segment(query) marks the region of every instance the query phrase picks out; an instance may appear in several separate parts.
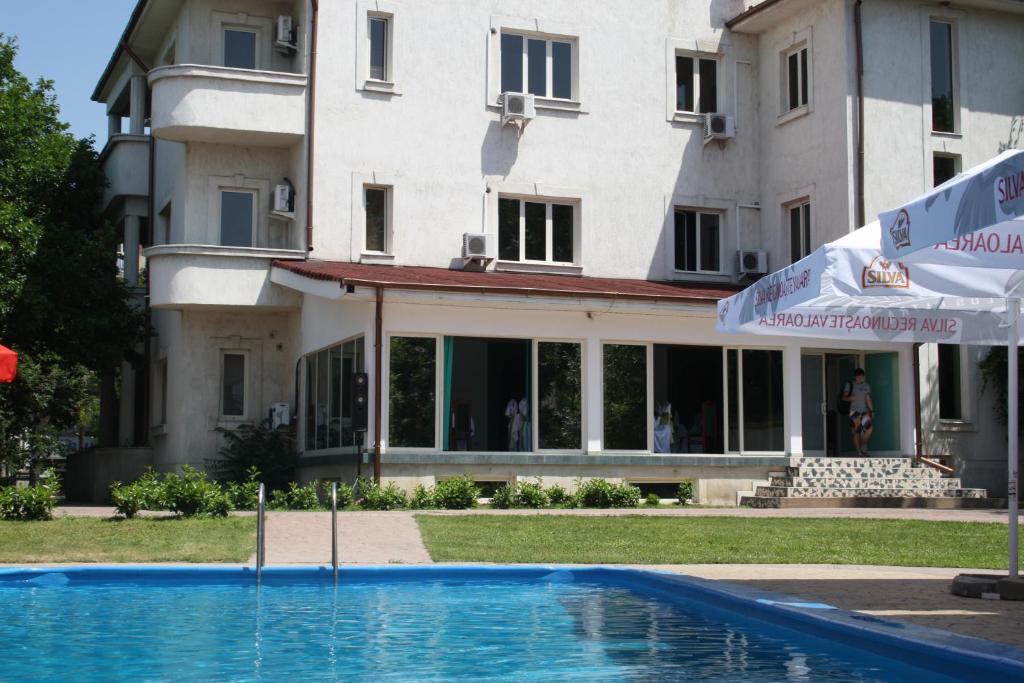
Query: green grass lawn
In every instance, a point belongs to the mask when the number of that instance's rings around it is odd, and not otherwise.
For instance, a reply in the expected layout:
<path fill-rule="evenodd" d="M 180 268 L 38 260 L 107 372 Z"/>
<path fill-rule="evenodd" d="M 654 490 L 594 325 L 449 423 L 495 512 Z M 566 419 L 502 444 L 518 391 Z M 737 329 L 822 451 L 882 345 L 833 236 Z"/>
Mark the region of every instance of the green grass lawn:
<path fill-rule="evenodd" d="M 255 550 L 255 517 L 243 517 L 178 519 L 174 518 L 140 518 L 129 520 L 118 520 L 91 518 L 59 518 L 51 521 L 25 522 L 0 521 L 0 563 L 97 562 L 246 562 Z"/>
<path fill-rule="evenodd" d="M 854 564 L 1006 569 L 1007 565 L 1007 526 L 993 523 L 982 523 L 857 519 L 769 519 L 716 517 L 668 517 L 496 516 L 416 516 L 429 553 L 435 561 L 474 561 L 508 563 L 745 564 L 765 563 Z"/>

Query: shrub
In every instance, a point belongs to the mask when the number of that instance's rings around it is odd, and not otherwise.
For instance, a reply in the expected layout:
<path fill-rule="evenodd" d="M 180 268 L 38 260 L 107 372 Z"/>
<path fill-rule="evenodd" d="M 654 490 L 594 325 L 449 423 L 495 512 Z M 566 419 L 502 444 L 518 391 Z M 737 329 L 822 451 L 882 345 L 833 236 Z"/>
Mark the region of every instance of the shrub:
<path fill-rule="evenodd" d="M 436 508 L 432 490 L 419 483 L 415 488 L 408 505 L 410 509 L 419 510 L 431 509 Z"/>
<path fill-rule="evenodd" d="M 167 510 L 186 517 L 201 515 L 225 516 L 230 508 L 230 500 L 217 483 L 208 480 L 206 473 L 199 472 L 189 465 L 183 465 L 181 476 L 172 473 L 165 476 L 163 484 L 164 503 Z"/>
<path fill-rule="evenodd" d="M 491 499 L 491 507 L 498 509 L 507 509 L 511 508 L 515 505 L 517 484 L 514 482 L 508 482 L 497 487 L 494 492 Z"/>
<path fill-rule="evenodd" d="M 60 479 L 52 470 L 47 470 L 36 484 L 31 486 L 11 486 L 0 488 L 0 518 L 7 520 L 23 521 L 36 520 L 47 520 L 52 518 L 52 511 L 56 503 L 56 495 L 60 488 Z"/>
<path fill-rule="evenodd" d="M 638 507 L 641 495 L 640 490 L 636 487 L 625 483 L 619 484 L 612 484 L 601 478 L 597 478 L 577 484 L 576 503 L 581 507 L 596 508 L 619 508 Z"/>
<path fill-rule="evenodd" d="M 389 482 L 385 488 L 368 478 L 360 478 L 357 482 L 358 494 L 361 498 L 359 502 L 360 506 L 368 510 L 392 510 L 405 508 L 407 504 L 406 494 L 393 482 Z"/>
<path fill-rule="evenodd" d="M 150 467 L 147 467 L 144 473 L 132 485 L 136 487 L 142 505 L 141 509 L 146 510 L 160 510 L 165 508 L 165 488 L 159 474 Z"/>
<path fill-rule="evenodd" d="M 651 492 L 646 497 L 646 505 L 653 507 L 658 507 L 660 504 L 660 498 L 657 493 Z"/>
<path fill-rule="evenodd" d="M 218 458 L 206 460 L 206 469 L 218 480 L 226 482 L 244 482 L 253 468 L 259 471 L 268 490 L 283 489 L 293 480 L 297 456 L 294 435 L 290 428 L 280 427 L 272 430 L 267 419 L 258 425 L 243 424 L 236 430 L 222 430 L 226 443 L 218 452 Z"/>
<path fill-rule="evenodd" d="M 336 502 L 338 509 L 343 509 L 352 506 L 354 501 L 354 494 L 352 486 L 343 482 L 337 482 L 337 497 Z M 329 495 L 330 489 L 325 485 L 325 495 Z"/>
<path fill-rule="evenodd" d="M 693 502 L 694 494 L 694 484 L 692 480 L 685 480 L 680 482 L 677 493 L 677 497 L 680 505 L 686 505 Z"/>
<path fill-rule="evenodd" d="M 562 486 L 556 485 L 547 488 L 545 492 L 548 498 L 549 504 L 554 507 L 572 507 L 574 499 Z"/>
<path fill-rule="evenodd" d="M 542 481 L 539 477 L 536 482 L 522 482 L 518 485 L 515 498 L 516 507 L 540 509 L 548 506 L 550 502 L 549 496 L 543 487 Z"/>
<path fill-rule="evenodd" d="M 435 507 L 442 509 L 465 509 L 475 507 L 481 494 L 480 490 L 476 485 L 471 475 L 467 474 L 462 476 L 436 482 L 432 496 Z"/>
<path fill-rule="evenodd" d="M 301 511 L 320 510 L 325 509 L 319 497 L 320 483 L 317 479 L 300 487 L 296 482 L 290 482 L 288 490 L 276 490 L 272 492 L 269 505 L 272 509 Z"/>
<path fill-rule="evenodd" d="M 134 518 L 140 510 L 147 509 L 146 500 L 142 491 L 137 482 L 130 484 L 123 484 L 118 481 L 114 481 L 110 487 L 110 492 L 111 498 L 115 506 L 117 513 L 129 519 Z"/>
<path fill-rule="evenodd" d="M 247 479 L 243 482 L 229 482 L 225 488 L 233 510 L 257 510 L 259 499 L 260 473 L 254 465 L 247 472 Z"/>

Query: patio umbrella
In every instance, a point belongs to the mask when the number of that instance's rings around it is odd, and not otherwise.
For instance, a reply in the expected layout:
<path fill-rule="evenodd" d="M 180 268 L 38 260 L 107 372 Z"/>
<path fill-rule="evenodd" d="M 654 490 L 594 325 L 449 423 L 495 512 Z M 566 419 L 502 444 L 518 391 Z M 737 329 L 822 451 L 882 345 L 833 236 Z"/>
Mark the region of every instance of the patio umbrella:
<path fill-rule="evenodd" d="M 17 364 L 17 353 L 6 347 L 0 345 L 0 383 L 9 383 L 15 380 Z"/>

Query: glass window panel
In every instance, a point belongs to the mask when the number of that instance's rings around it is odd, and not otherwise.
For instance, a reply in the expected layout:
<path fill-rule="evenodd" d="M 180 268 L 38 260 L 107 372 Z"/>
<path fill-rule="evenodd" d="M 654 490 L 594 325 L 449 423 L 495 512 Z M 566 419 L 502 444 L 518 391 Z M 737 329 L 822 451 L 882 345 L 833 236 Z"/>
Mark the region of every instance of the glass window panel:
<path fill-rule="evenodd" d="M 700 92 L 699 99 L 701 113 L 713 113 L 718 111 L 717 106 L 717 61 L 708 59 L 699 59 Z"/>
<path fill-rule="evenodd" d="M 414 447 L 435 448 L 436 360 L 436 340 L 431 338 L 392 337 L 390 345 L 389 402 L 389 447 Z"/>
<path fill-rule="evenodd" d="M 525 202 L 525 233 L 524 237 L 525 253 L 525 260 L 545 261 L 547 257 L 546 248 L 546 205 L 542 203 Z"/>
<path fill-rule="evenodd" d="M 251 69 L 256 69 L 256 32 L 248 31 L 227 29 L 224 33 L 224 67 Z"/>
<path fill-rule="evenodd" d="M 316 405 L 316 423 L 315 427 L 316 437 L 315 448 L 322 449 L 328 447 L 329 409 L 329 365 L 328 352 L 326 349 L 317 353 L 317 382 Z"/>
<path fill-rule="evenodd" d="M 693 58 L 691 57 L 676 55 L 676 110 L 694 112 L 694 90 L 693 85 L 694 77 Z"/>
<path fill-rule="evenodd" d="M 222 415 L 226 416 L 243 417 L 245 413 L 245 356 L 241 354 L 223 354 L 222 399 Z"/>
<path fill-rule="evenodd" d="M 959 345 L 938 344 L 939 401 L 939 419 L 961 420 L 962 416 L 961 356 Z"/>
<path fill-rule="evenodd" d="M 387 80 L 387 65 L 386 63 L 388 23 L 386 19 L 380 18 L 369 18 L 370 65 L 370 78 L 378 80 Z"/>
<path fill-rule="evenodd" d="M 706 271 L 719 271 L 720 247 L 720 216 L 716 214 L 700 214 L 700 269 Z"/>
<path fill-rule="evenodd" d="M 501 38 L 501 92 L 523 92 L 523 36 L 502 33 Z"/>
<path fill-rule="evenodd" d="M 538 444 L 540 449 L 554 449 L 577 450 L 582 449 L 582 415 L 581 344 L 575 343 L 538 342 Z"/>
<path fill-rule="evenodd" d="M 329 349 L 329 403 L 328 448 L 336 448 L 341 445 L 343 390 L 342 354 L 340 345 Z"/>
<path fill-rule="evenodd" d="M 801 257 L 805 257 L 810 254 L 812 248 L 811 235 L 811 205 L 809 203 L 802 205 L 802 229 L 803 233 L 802 252 Z"/>
<path fill-rule="evenodd" d="M 528 92 L 538 96 L 547 96 L 547 41 L 532 39 L 528 39 L 527 49 L 528 71 Z"/>
<path fill-rule="evenodd" d="M 807 104 L 809 100 L 809 93 L 808 54 L 807 48 L 805 48 L 799 51 L 800 68 L 801 72 L 800 81 L 800 91 L 801 95 L 800 100 L 801 105 Z"/>
<path fill-rule="evenodd" d="M 788 65 L 788 108 L 791 110 L 796 108 L 800 105 L 799 98 L 799 74 L 798 53 L 794 53 L 789 55 L 787 59 Z"/>
<path fill-rule="evenodd" d="M 567 99 L 572 99 L 572 47 L 570 43 L 552 41 L 552 97 Z"/>
<path fill-rule="evenodd" d="M 795 263 L 802 258 L 801 235 L 801 212 L 800 207 L 793 207 L 789 209 L 790 222 L 791 244 L 791 262 Z"/>
<path fill-rule="evenodd" d="M 552 209 L 552 261 L 569 263 L 573 262 L 573 205 L 567 205 L 553 204 Z"/>
<path fill-rule="evenodd" d="M 516 261 L 520 260 L 520 199 L 499 198 L 499 259 L 504 260 Z"/>
<path fill-rule="evenodd" d="M 386 222 L 387 190 L 382 188 L 365 188 L 366 229 L 366 251 L 372 251 L 383 252 L 387 250 L 386 237 Z"/>
<path fill-rule="evenodd" d="M 249 192 L 221 191 L 221 246 L 234 246 L 249 247 L 253 246 L 253 220 L 254 194 Z"/>
<path fill-rule="evenodd" d="M 740 390 L 738 356 L 738 351 L 734 349 L 728 349 L 726 354 L 728 393 L 728 442 L 727 447 L 730 452 L 740 452 L 740 423 L 739 416 Z"/>
<path fill-rule="evenodd" d="M 952 27 L 950 23 L 933 21 L 930 25 L 931 85 L 932 97 L 932 130 L 942 132 L 953 132 L 955 127 L 953 77 Z"/>
<path fill-rule="evenodd" d="M 315 449 L 316 382 L 316 357 L 314 353 L 306 357 L 306 399 L 305 408 L 306 412 L 305 431 L 305 449 L 310 450 Z"/>
<path fill-rule="evenodd" d="M 603 386 L 604 450 L 646 450 L 648 446 L 647 439 L 647 351 L 645 346 L 606 344 L 603 350 Z"/>
<path fill-rule="evenodd" d="M 675 246 L 675 269 L 683 271 L 697 271 L 696 222 L 696 213 L 692 211 L 684 211 L 676 210 L 674 218 Z"/>
<path fill-rule="evenodd" d="M 745 451 L 759 451 L 780 452 L 784 450 L 783 393 L 782 352 L 765 350 L 742 350 L 743 374 L 743 409 L 742 414 L 744 447 Z"/>
<path fill-rule="evenodd" d="M 956 176 L 956 158 L 951 156 L 935 155 L 933 158 L 933 174 L 934 186 L 941 185 Z"/>

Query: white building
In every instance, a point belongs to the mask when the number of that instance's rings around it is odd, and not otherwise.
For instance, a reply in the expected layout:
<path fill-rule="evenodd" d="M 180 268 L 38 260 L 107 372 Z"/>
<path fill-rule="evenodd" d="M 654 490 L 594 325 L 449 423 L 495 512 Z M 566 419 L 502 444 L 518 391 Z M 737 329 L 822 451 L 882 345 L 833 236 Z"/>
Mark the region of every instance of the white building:
<path fill-rule="evenodd" d="M 109 452 L 94 464 L 100 480 L 127 462 L 167 469 L 215 457 L 224 430 L 266 418 L 273 404 L 285 403 L 298 428 L 303 478 L 344 478 L 373 471 L 406 487 L 469 471 L 482 483 L 543 476 L 548 483 L 598 475 L 645 485 L 695 479 L 699 501 L 725 503 L 798 455 L 853 453 L 845 418 L 836 404 L 840 386 L 858 365 L 867 369 L 878 409 L 873 454 L 912 455 L 916 447 L 913 347 L 734 337 L 714 332 L 715 300 L 931 187 L 940 177 L 1021 143 L 1024 5 L 1014 0 L 967 0 L 931 5 L 898 0 L 766 0 L 748 9 L 740 0 L 515 0 L 295 0 L 141 0 L 95 92 L 112 117 L 104 159 L 111 179 L 107 210 L 124 225 L 126 278 L 134 282 L 144 260 L 154 328 L 146 373 L 123 369 L 118 446 L 149 446 L 135 452 Z M 984 413 L 973 393 L 975 352 L 927 350 L 921 370 L 927 408 L 955 356 L 962 409 L 954 423 L 925 408 L 927 447 L 939 447 L 939 433 L 965 437 Z M 354 431 L 351 376 L 368 372 L 368 432 Z M 654 431 L 664 404 L 671 403 L 672 438 Z M 536 110 L 527 120 L 506 121 L 502 112 L 519 104 Z M 709 112 L 722 130 L 708 137 Z"/>

